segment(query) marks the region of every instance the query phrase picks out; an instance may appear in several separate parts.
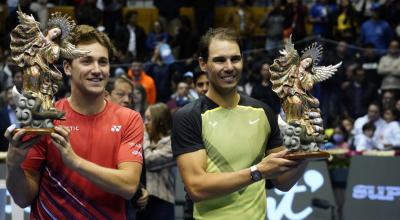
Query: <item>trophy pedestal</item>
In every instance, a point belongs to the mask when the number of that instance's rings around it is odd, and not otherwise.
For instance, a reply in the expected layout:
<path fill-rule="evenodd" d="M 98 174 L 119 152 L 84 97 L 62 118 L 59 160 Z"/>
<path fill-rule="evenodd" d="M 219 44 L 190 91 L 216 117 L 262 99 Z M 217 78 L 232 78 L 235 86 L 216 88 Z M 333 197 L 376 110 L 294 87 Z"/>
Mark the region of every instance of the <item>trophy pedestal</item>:
<path fill-rule="evenodd" d="M 56 131 L 55 130 L 54 128 L 23 128 L 26 131 L 25 134 L 32 135 L 43 135 L 50 134 Z M 22 128 L 16 128 L 18 129 L 14 129 L 12 133 L 13 135 L 22 129 Z"/>
<path fill-rule="evenodd" d="M 310 152 L 304 151 L 298 151 L 294 152 L 291 152 L 287 153 L 284 157 L 285 159 L 294 160 L 324 160 L 329 158 L 330 156 L 331 155 L 327 152 L 323 151 Z"/>

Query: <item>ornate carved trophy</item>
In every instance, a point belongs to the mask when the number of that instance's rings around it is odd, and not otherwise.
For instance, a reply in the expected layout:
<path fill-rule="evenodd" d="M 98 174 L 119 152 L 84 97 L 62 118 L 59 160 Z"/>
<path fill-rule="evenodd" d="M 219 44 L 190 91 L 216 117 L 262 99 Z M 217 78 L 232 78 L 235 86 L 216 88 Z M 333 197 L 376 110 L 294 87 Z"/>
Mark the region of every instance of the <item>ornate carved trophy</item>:
<path fill-rule="evenodd" d="M 291 39 L 289 37 L 284 49 L 280 51 L 281 56 L 274 60 L 274 62 L 270 67 L 272 87 L 273 91 L 279 96 L 285 116 L 285 122 L 281 122 L 285 128 L 283 129 L 284 139 L 284 145 L 289 149 L 289 153 L 285 157 L 289 159 L 321 159 L 329 157 L 329 153 L 319 150 L 319 144 L 323 143 L 324 139 L 321 115 L 320 117 L 319 101 L 309 93 L 315 83 L 323 81 L 332 76 L 342 64 L 342 62 L 335 65 L 323 66 L 316 66 L 322 55 L 322 46 L 314 43 L 302 51 L 301 57 L 295 49 Z"/>
<path fill-rule="evenodd" d="M 75 22 L 68 17 L 57 12 L 52 14 L 48 22 L 48 29 L 43 34 L 39 27 L 40 24 L 31 16 L 23 13 L 19 10 L 17 11 L 20 24 L 11 32 L 11 43 L 10 45 L 12 58 L 19 67 L 22 68 L 23 76 L 23 86 L 21 94 L 14 85 L 13 92 L 13 96 L 17 104 L 16 116 L 20 126 L 26 129 L 28 134 L 44 134 L 53 132 L 53 120 L 62 120 L 65 113 L 55 109 L 53 103 L 54 94 L 58 91 L 62 82 L 62 73 L 53 64 L 60 58 L 73 59 L 84 55 L 88 52 L 79 50 L 68 41 L 75 26 Z"/>

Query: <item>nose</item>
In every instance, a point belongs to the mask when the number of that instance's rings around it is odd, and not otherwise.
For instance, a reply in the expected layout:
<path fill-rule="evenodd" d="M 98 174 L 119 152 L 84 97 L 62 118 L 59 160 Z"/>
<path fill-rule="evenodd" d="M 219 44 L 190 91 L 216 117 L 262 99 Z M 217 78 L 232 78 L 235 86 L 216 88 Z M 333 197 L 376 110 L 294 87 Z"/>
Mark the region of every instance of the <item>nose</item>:
<path fill-rule="evenodd" d="M 233 68 L 233 64 L 231 60 L 230 59 L 226 59 L 228 60 L 225 62 L 225 69 L 228 70 L 232 70 Z"/>
<path fill-rule="evenodd" d="M 93 62 L 93 66 L 92 73 L 100 73 L 101 72 L 99 63 L 97 62 Z"/>

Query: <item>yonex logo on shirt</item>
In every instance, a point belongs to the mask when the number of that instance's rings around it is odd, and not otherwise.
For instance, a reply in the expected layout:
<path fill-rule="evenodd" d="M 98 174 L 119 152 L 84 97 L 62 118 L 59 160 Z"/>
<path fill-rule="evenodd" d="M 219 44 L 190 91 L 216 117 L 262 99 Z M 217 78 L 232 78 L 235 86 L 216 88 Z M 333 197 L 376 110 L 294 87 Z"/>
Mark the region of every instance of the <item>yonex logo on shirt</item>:
<path fill-rule="evenodd" d="M 114 125 L 111 127 L 111 131 L 114 132 L 119 132 L 122 126 L 120 125 Z"/>

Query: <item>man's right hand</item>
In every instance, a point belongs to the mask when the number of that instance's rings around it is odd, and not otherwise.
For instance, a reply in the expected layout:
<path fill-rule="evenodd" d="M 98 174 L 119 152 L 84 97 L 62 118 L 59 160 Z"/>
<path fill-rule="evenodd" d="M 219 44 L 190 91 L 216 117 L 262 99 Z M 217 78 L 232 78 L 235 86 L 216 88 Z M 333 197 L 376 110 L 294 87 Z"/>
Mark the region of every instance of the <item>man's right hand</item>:
<path fill-rule="evenodd" d="M 24 141 L 22 140 L 25 134 L 25 129 L 22 129 L 17 132 L 13 135 L 12 134 L 15 128 L 16 128 L 15 124 L 13 124 L 6 129 L 4 136 L 8 139 L 9 143 L 9 145 L 6 162 L 8 166 L 19 166 L 24 160 L 30 148 L 31 147 L 40 140 L 41 136 L 36 136 Z"/>
<path fill-rule="evenodd" d="M 257 168 L 261 173 L 264 179 L 274 179 L 279 176 L 288 171 L 298 166 L 300 162 L 296 161 L 290 160 L 284 158 L 285 154 L 289 151 L 287 150 L 282 150 L 282 151 L 275 153 L 271 153 L 266 157 L 259 163 L 257 164 Z"/>

